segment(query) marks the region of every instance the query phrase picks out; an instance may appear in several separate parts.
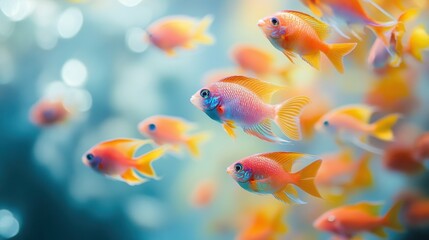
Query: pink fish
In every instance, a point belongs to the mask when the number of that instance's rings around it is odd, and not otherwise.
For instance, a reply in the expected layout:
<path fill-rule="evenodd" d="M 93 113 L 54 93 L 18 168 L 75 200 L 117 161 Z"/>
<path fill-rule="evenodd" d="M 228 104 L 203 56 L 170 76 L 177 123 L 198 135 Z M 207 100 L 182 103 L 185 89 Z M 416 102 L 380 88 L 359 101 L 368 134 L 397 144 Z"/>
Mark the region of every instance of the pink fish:
<path fill-rule="evenodd" d="M 299 116 L 303 107 L 309 103 L 309 98 L 303 96 L 291 98 L 280 104 L 276 105 L 269 104 L 272 94 L 283 88 L 278 86 L 243 76 L 231 76 L 210 84 L 199 90 L 191 97 L 190 101 L 199 109 L 206 113 L 210 118 L 223 124 L 224 129 L 231 137 L 235 137 L 234 130 L 236 125 L 242 127 L 245 132 L 268 142 L 283 143 L 290 142 L 276 136 L 271 129 L 271 121 L 275 122 L 286 136 L 293 140 L 301 140 L 301 134 L 299 120 Z"/>

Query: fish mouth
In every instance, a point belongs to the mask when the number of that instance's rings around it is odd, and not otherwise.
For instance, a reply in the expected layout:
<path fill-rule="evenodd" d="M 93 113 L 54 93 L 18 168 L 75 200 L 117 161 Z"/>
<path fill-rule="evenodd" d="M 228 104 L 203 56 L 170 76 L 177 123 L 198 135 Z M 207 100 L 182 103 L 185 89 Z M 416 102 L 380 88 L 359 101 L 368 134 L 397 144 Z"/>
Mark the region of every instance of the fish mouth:
<path fill-rule="evenodd" d="M 194 106 L 201 110 L 203 110 L 199 100 L 198 97 L 197 98 L 194 94 L 192 97 L 191 95 L 190 101 Z"/>
<path fill-rule="evenodd" d="M 234 174 L 233 173 L 233 169 L 230 167 L 229 166 L 226 170 L 226 172 L 230 175 Z"/>
<path fill-rule="evenodd" d="M 260 28 L 261 27 L 263 26 L 265 22 L 261 19 L 260 19 L 257 24 Z"/>

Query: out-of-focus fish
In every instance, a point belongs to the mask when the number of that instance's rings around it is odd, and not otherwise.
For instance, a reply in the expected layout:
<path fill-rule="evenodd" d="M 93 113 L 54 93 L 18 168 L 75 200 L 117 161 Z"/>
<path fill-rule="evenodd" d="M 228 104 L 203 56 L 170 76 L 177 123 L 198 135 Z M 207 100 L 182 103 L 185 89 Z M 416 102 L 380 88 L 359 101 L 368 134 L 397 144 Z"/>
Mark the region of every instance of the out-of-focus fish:
<path fill-rule="evenodd" d="M 368 232 L 384 238 L 388 236 L 387 235 L 383 228 L 390 228 L 396 231 L 402 231 L 402 226 L 399 220 L 399 215 L 403 202 L 398 200 L 392 207 L 385 216 L 379 216 L 381 205 L 379 204 L 368 202 L 362 202 L 352 205 L 343 206 L 330 210 L 326 212 L 316 219 L 313 225 L 317 230 L 329 232 L 337 236 L 348 240 L 359 233 Z"/>
<path fill-rule="evenodd" d="M 291 98 L 280 104 L 276 105 L 269 104 L 273 93 L 282 89 L 282 87 L 254 79 L 241 76 L 231 76 L 208 85 L 195 93 L 190 100 L 196 107 L 207 114 L 210 118 L 223 124 L 224 129 L 231 137 L 235 137 L 234 129 L 236 125 L 242 127 L 245 132 L 268 142 L 283 143 L 290 142 L 276 136 L 271 129 L 271 121 L 275 122 L 286 136 L 293 140 L 301 140 L 301 134 L 299 120 L 299 116 L 303 107 L 309 103 L 309 98 L 303 96 Z"/>
<path fill-rule="evenodd" d="M 256 213 L 254 213 L 250 216 L 248 224 L 241 229 L 237 235 L 236 240 L 254 240 L 277 239 L 281 235 L 285 234 L 287 231 L 287 227 L 283 220 L 285 212 L 285 207 L 280 207 L 279 209 L 275 209 L 276 211 L 270 214 L 269 209 L 263 208 L 259 209 Z"/>
<path fill-rule="evenodd" d="M 419 160 L 420 161 L 429 160 L 429 133 L 424 133 L 416 140 L 413 149 L 415 158 Z"/>
<path fill-rule="evenodd" d="M 193 207 L 200 208 L 205 207 L 211 204 L 215 196 L 217 189 L 217 185 L 215 181 L 211 180 L 206 180 L 198 183 L 194 190 L 192 191 L 190 199 L 190 202 Z"/>
<path fill-rule="evenodd" d="M 206 16 L 200 21 L 187 16 L 170 16 L 159 20 L 150 25 L 147 30 L 148 38 L 151 43 L 165 52 L 169 55 L 175 55 L 175 48 L 182 47 L 188 49 L 194 48 L 196 44 L 212 44 L 215 40 L 209 35 L 206 32 L 213 20 L 212 16 Z"/>
<path fill-rule="evenodd" d="M 138 157 L 134 157 L 137 150 L 144 145 L 153 142 L 149 140 L 127 139 L 115 139 L 98 144 L 93 147 L 83 155 L 82 160 L 85 165 L 90 167 L 94 170 L 105 175 L 125 182 L 131 185 L 135 185 L 143 183 L 147 180 L 136 174 L 135 170 L 144 175 L 151 178 L 157 178 L 156 173 L 151 164 L 155 160 L 159 158 L 164 154 L 164 150 L 161 148 L 154 149 Z"/>
<path fill-rule="evenodd" d="M 411 53 L 413 57 L 422 62 L 423 60 L 423 56 L 422 51 L 429 49 L 429 35 L 427 31 L 425 30 L 424 26 L 421 25 L 416 27 L 412 30 L 407 50 Z"/>
<path fill-rule="evenodd" d="M 321 197 L 314 183 L 314 179 L 320 166 L 322 161 L 315 156 L 292 152 L 273 152 L 253 155 L 240 160 L 234 163 L 227 168 L 227 172 L 241 187 L 250 192 L 262 194 L 272 194 L 278 199 L 286 203 L 293 204 L 304 204 L 305 202 L 299 199 L 297 191 L 292 185 L 297 186 L 307 193 L 316 197 Z M 294 173 L 291 172 L 293 166 L 296 161 L 308 158 L 313 159 L 318 159 L 299 171 Z"/>
<path fill-rule="evenodd" d="M 429 225 L 429 199 L 424 197 L 420 193 L 412 192 L 404 192 L 399 197 L 400 200 L 404 201 L 404 217 L 407 224 L 413 226 L 425 226 Z"/>
<path fill-rule="evenodd" d="M 168 145 L 177 150 L 180 146 L 184 145 L 188 148 L 190 152 L 194 157 L 198 157 L 200 154 L 198 146 L 201 142 L 205 141 L 208 137 L 208 133 L 201 133 L 193 135 L 189 135 L 188 131 L 192 130 L 193 126 L 191 123 L 189 123 L 183 119 L 175 117 L 157 115 L 147 118 L 139 123 L 138 128 L 141 133 L 146 136 L 152 139 L 156 144 L 161 145 Z"/>
<path fill-rule="evenodd" d="M 343 133 L 351 134 L 360 138 L 370 135 L 378 139 L 386 141 L 392 141 L 394 138 L 392 128 L 395 124 L 400 116 L 399 114 L 391 114 L 381 119 L 374 123 L 369 123 L 370 118 L 374 111 L 374 109 L 365 105 L 347 105 L 349 106 L 340 107 L 329 112 L 322 117 L 316 125 L 316 129 L 321 130 L 326 130 L 333 133 L 340 134 L 345 134 Z"/>
<path fill-rule="evenodd" d="M 399 144 L 392 144 L 385 149 L 382 160 L 384 167 L 390 170 L 400 172 L 407 174 L 417 174 L 422 172 L 425 168 L 423 164 L 417 159 L 415 155 L 412 147 Z"/>
<path fill-rule="evenodd" d="M 350 43 L 328 44 L 324 42 L 329 33 L 329 26 L 325 23 L 311 16 L 301 12 L 293 11 L 283 11 L 259 20 L 258 25 L 275 48 L 281 51 L 292 62 L 297 53 L 302 59 L 318 70 L 320 67 L 320 51 L 325 54 L 339 72 L 344 72 L 343 57 L 352 51 L 356 47 L 356 43 Z"/>
<path fill-rule="evenodd" d="M 356 24 L 363 25 L 367 27 L 373 31 L 383 42 L 386 46 L 389 43 L 384 34 L 384 33 L 396 25 L 397 21 L 384 22 L 382 23 L 375 20 L 370 16 L 367 13 L 359 0 L 346 0 L 348 1 L 340 0 L 301 0 L 306 5 L 316 14 L 323 17 L 328 18 L 332 18 L 334 17 L 342 19 L 345 23 L 350 24 Z M 369 2 L 375 7 L 387 16 L 390 17 L 392 16 L 371 0 L 368 0 L 365 2 Z M 335 26 L 334 21 L 330 20 L 330 22 Z M 338 33 L 344 35 L 343 31 Z"/>
<path fill-rule="evenodd" d="M 345 149 L 338 153 L 320 156 L 323 160 L 323 161 L 315 180 L 317 185 L 332 188 L 339 188 L 343 189 L 343 192 L 370 187 L 373 183 L 371 170 L 369 165 L 372 155 L 368 153 L 363 153 L 361 157 L 357 161 L 353 161 L 353 152 L 349 149 Z"/>
<path fill-rule="evenodd" d="M 41 126 L 49 126 L 64 122 L 69 117 L 71 113 L 66 109 L 62 101 L 58 100 L 52 100 L 42 99 L 33 106 L 30 112 L 30 120 L 35 124 Z"/>

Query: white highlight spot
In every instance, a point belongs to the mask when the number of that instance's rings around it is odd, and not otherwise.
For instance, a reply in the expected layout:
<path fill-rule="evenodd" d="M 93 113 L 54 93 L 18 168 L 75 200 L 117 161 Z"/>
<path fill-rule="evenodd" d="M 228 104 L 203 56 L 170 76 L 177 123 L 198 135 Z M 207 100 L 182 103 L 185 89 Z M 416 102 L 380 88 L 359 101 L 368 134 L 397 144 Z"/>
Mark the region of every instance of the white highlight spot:
<path fill-rule="evenodd" d="M 87 91 L 83 89 L 69 89 L 65 96 L 64 103 L 66 109 L 71 112 L 85 112 L 89 110 L 91 108 L 92 104 L 92 98 L 91 94 Z"/>
<path fill-rule="evenodd" d="M 143 29 L 137 28 L 132 28 L 127 31 L 126 36 L 126 41 L 127 45 L 131 51 L 135 52 L 140 53 L 146 50 L 148 46 L 148 42 L 144 40 L 146 33 Z"/>
<path fill-rule="evenodd" d="M 74 37 L 80 30 L 82 26 L 83 22 L 83 15 L 80 9 L 76 8 L 72 7 L 74 8 L 69 8 L 64 11 L 60 16 L 58 21 L 57 28 L 58 32 L 61 37 L 66 39 Z"/>
<path fill-rule="evenodd" d="M 126 211 L 131 220 L 135 222 L 138 225 L 142 227 L 152 228 L 156 228 L 160 226 L 165 220 L 165 215 L 162 204 L 158 200 L 154 199 L 156 198 L 139 196 L 140 197 L 135 197 L 130 200 L 127 205 Z"/>
<path fill-rule="evenodd" d="M 140 3 L 141 3 L 142 0 L 118 0 L 121 4 L 127 7 L 132 7 L 136 6 Z"/>
<path fill-rule="evenodd" d="M 0 236 L 7 239 L 16 236 L 19 232 L 19 227 L 20 229 L 19 223 L 10 211 L 6 210 L 2 209 L 4 210 L 0 210 Z"/>
<path fill-rule="evenodd" d="M 78 87 L 84 85 L 86 81 L 87 77 L 87 69 L 85 65 L 80 61 L 76 59 L 70 59 L 63 65 L 61 73 L 63 81 L 68 85 L 74 87 Z"/>
<path fill-rule="evenodd" d="M 10 20 L 15 21 L 20 21 L 24 19 L 32 13 L 35 7 L 35 2 L 32 0 L 1 0 L 0 3 L 0 9 L 6 17 L 7 16 Z"/>

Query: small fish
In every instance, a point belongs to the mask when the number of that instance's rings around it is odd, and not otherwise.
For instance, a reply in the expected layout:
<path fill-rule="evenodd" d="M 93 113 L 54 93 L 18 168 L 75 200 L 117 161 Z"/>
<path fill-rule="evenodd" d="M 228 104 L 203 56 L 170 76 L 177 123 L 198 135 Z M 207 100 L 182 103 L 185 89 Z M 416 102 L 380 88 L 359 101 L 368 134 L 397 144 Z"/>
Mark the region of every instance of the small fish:
<path fill-rule="evenodd" d="M 250 192 L 262 194 L 273 194 L 275 198 L 290 204 L 304 204 L 305 202 L 299 199 L 297 191 L 292 185 L 294 185 L 311 195 L 317 197 L 321 197 L 314 183 L 314 179 L 321 164 L 322 160 L 318 159 L 299 171 L 294 173 L 291 172 L 293 166 L 296 161 L 308 158 L 315 158 L 315 156 L 292 152 L 272 152 L 249 156 L 234 163 L 227 168 L 227 172 L 241 187 Z"/>
<path fill-rule="evenodd" d="M 323 160 L 315 180 L 317 186 L 323 186 L 331 188 L 340 188 L 348 192 L 352 190 L 367 188 L 373 185 L 373 179 L 369 164 L 372 155 L 368 153 L 364 153 L 357 161 L 354 161 L 353 156 L 353 152 L 349 149 L 345 149 L 337 153 L 320 156 Z"/>
<path fill-rule="evenodd" d="M 193 128 L 192 124 L 187 122 L 183 119 L 175 117 L 157 115 L 147 118 L 139 123 L 138 128 L 141 133 L 146 136 L 152 139 L 156 144 L 161 146 L 166 145 L 170 145 L 173 149 L 177 149 L 184 144 L 189 150 L 191 154 L 195 157 L 199 157 L 200 153 L 198 145 L 209 137 L 207 133 L 201 133 L 193 135 L 189 135 L 188 132 Z"/>
<path fill-rule="evenodd" d="M 370 16 L 366 12 L 361 3 L 360 0 L 346 0 L 348 1 L 340 0 L 302 0 L 302 2 L 308 6 L 312 11 L 320 17 L 322 16 L 326 18 L 332 18 L 334 17 L 342 19 L 345 23 L 349 24 L 358 24 L 363 25 L 367 27 L 373 31 L 382 41 L 385 45 L 388 45 L 388 41 L 384 34 L 387 31 L 392 28 L 398 23 L 390 14 L 371 0 L 365 0 L 376 8 L 385 15 L 394 21 L 384 22 L 382 23 L 375 20 Z M 335 21 L 330 20 L 333 26 Z M 339 33 L 344 36 L 344 33 L 340 32 Z"/>
<path fill-rule="evenodd" d="M 197 208 L 201 208 L 209 206 L 213 201 L 215 197 L 217 189 L 217 185 L 215 181 L 211 180 L 206 180 L 199 182 L 195 188 L 192 192 L 190 198 L 190 202 L 193 207 Z"/>
<path fill-rule="evenodd" d="M 237 125 L 243 128 L 246 133 L 257 137 L 268 142 L 283 143 L 287 143 L 288 141 L 278 137 L 271 131 L 271 121 L 275 122 L 286 136 L 293 140 L 301 140 L 301 134 L 299 120 L 299 116 L 303 107 L 309 103 L 309 99 L 303 96 L 291 98 L 280 104 L 276 105 L 269 104 L 273 93 L 282 89 L 282 87 L 274 85 L 255 79 L 249 78 L 242 76 L 231 76 L 210 84 L 199 90 L 192 96 L 190 100 L 194 106 L 207 114 L 210 118 L 223 124 L 224 129 L 231 137 L 235 137 L 234 129 Z"/>
<path fill-rule="evenodd" d="M 429 199 L 424 197 L 420 193 L 410 192 L 401 193 L 400 200 L 404 201 L 404 217 L 407 224 L 413 226 L 429 226 Z"/>
<path fill-rule="evenodd" d="M 264 207 L 253 213 L 247 217 L 248 222 L 239 232 L 235 240 L 256 240 L 273 239 L 277 239 L 280 235 L 284 235 L 287 231 L 287 227 L 283 220 L 285 212 L 285 207 L 276 207 L 274 213 L 270 213 L 270 207 Z"/>
<path fill-rule="evenodd" d="M 213 20 L 213 18 L 209 15 L 204 17 L 201 21 L 195 19 L 187 16 L 172 16 L 161 19 L 150 25 L 147 30 L 148 38 L 151 43 L 171 56 L 175 55 L 175 48 L 182 47 L 188 49 L 193 49 L 197 43 L 209 45 L 213 43 L 214 39 L 209 35 L 206 32 Z"/>
<path fill-rule="evenodd" d="M 340 73 L 344 72 L 343 57 L 348 54 L 356 47 L 356 43 L 350 43 L 328 44 L 324 42 L 329 33 L 329 26 L 325 23 L 311 16 L 301 12 L 293 11 L 283 11 L 259 20 L 258 25 L 275 48 L 279 49 L 292 63 L 296 53 L 305 61 L 315 68 L 320 70 L 320 51 L 325 54 Z"/>
<path fill-rule="evenodd" d="M 423 56 L 422 51 L 424 50 L 428 50 L 429 48 L 429 35 L 427 31 L 425 29 L 423 25 L 422 25 L 415 27 L 412 31 L 409 41 L 408 47 L 407 49 L 411 54 L 414 58 L 421 62 L 423 62 Z"/>
<path fill-rule="evenodd" d="M 392 129 L 393 125 L 396 123 L 400 116 L 399 114 L 391 114 L 381 119 L 374 123 L 369 124 L 370 118 L 374 111 L 371 107 L 364 105 L 349 105 L 332 110 L 323 116 L 316 125 L 316 129 L 321 130 L 326 130 L 329 132 L 339 134 L 350 133 L 360 138 L 370 135 L 380 140 L 387 141 L 393 141 L 394 137 Z"/>
<path fill-rule="evenodd" d="M 396 143 L 397 144 L 392 144 L 385 149 L 382 159 L 384 167 L 390 170 L 407 174 L 409 175 L 414 174 L 422 173 L 425 169 L 424 164 L 418 160 L 415 155 L 412 147 Z"/>
<path fill-rule="evenodd" d="M 417 160 L 421 162 L 425 160 L 429 160 L 429 133 L 425 133 L 418 137 L 414 144 L 413 149 L 413 154 Z"/>
<path fill-rule="evenodd" d="M 42 100 L 35 104 L 32 108 L 30 112 L 30 120 L 35 124 L 39 126 L 49 126 L 64 122 L 70 115 L 70 113 L 65 107 L 62 101 L 58 100 L 43 100 Z"/>
<path fill-rule="evenodd" d="M 131 185 L 135 185 L 143 183 L 147 181 L 134 172 L 136 171 L 150 178 L 157 178 L 155 171 L 150 163 L 159 158 L 164 154 L 164 150 L 161 148 L 154 149 L 136 158 L 134 156 L 137 150 L 144 145 L 151 143 L 152 141 L 147 140 L 127 139 L 115 139 L 98 144 L 93 147 L 83 155 L 82 160 L 85 165 L 90 167 L 94 170 L 105 175 L 125 182 Z"/>
<path fill-rule="evenodd" d="M 344 239 L 349 239 L 360 233 L 368 232 L 383 238 L 388 237 L 384 229 L 385 227 L 390 228 L 396 231 L 401 231 L 403 228 L 399 220 L 399 215 L 403 202 L 398 200 L 392 207 L 385 216 L 379 216 L 381 205 L 379 204 L 368 202 L 362 202 L 352 205 L 343 206 L 330 210 L 326 212 L 316 219 L 313 225 L 317 230 L 329 232 Z"/>

